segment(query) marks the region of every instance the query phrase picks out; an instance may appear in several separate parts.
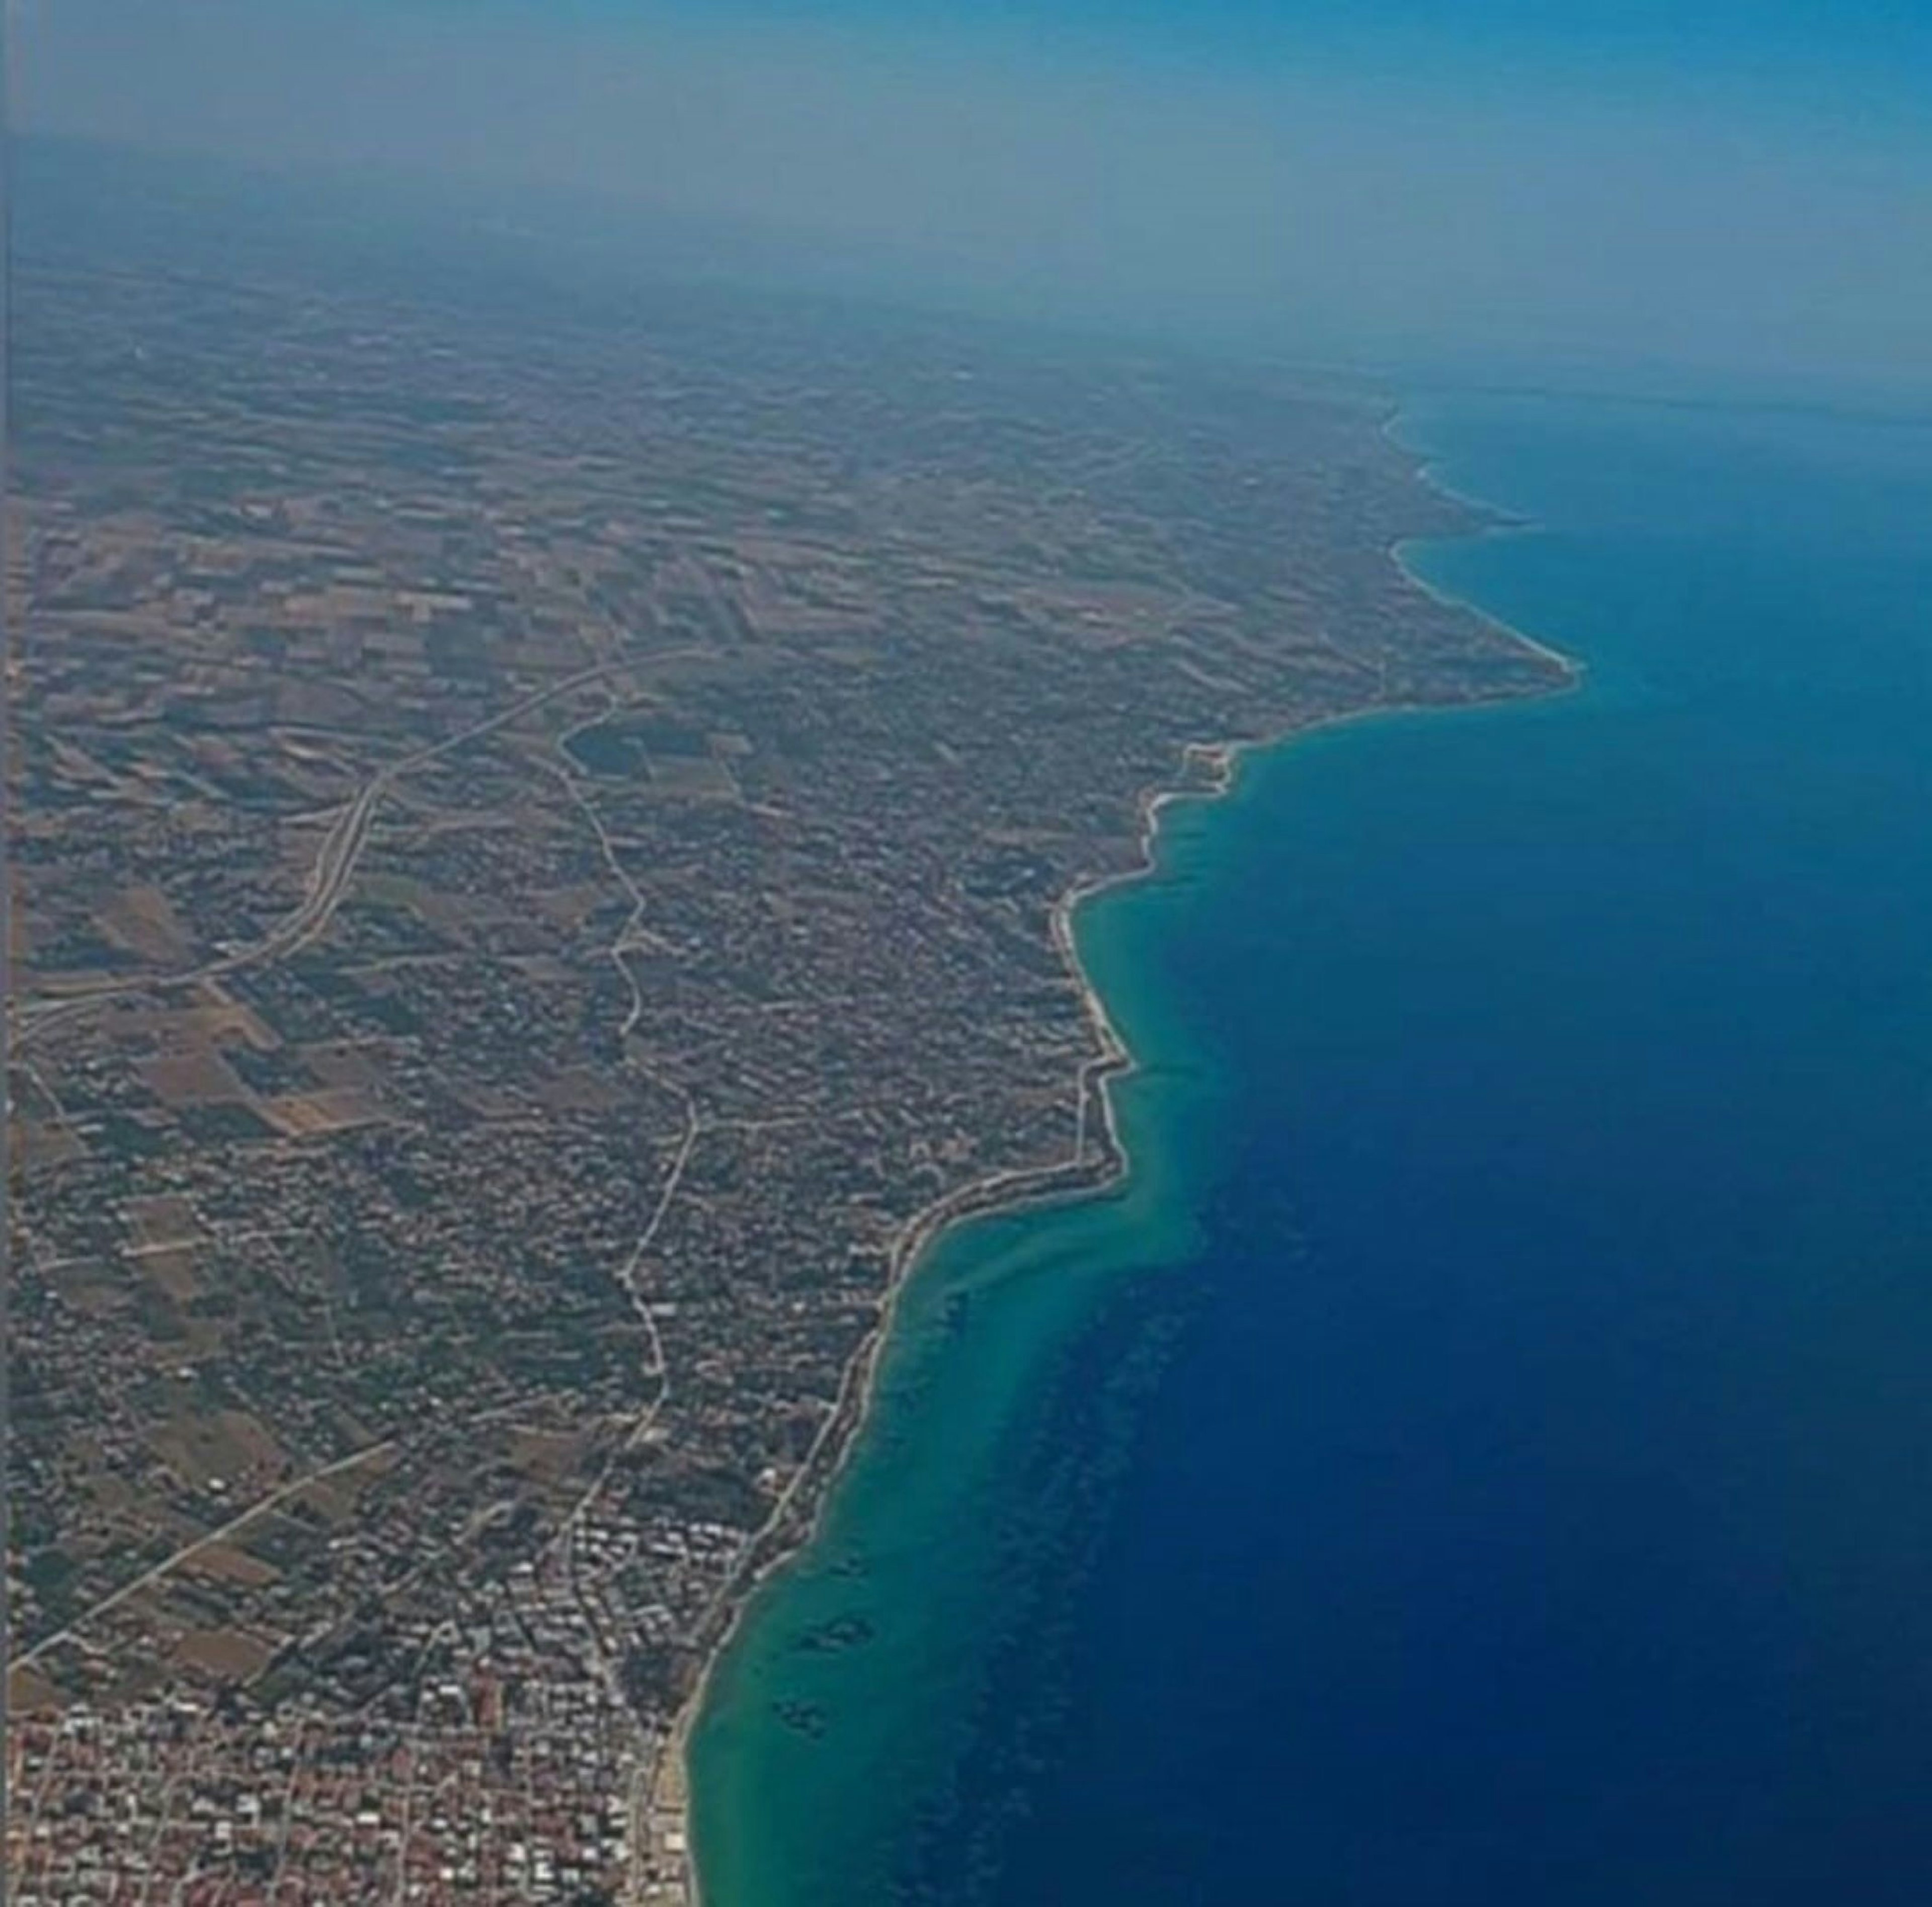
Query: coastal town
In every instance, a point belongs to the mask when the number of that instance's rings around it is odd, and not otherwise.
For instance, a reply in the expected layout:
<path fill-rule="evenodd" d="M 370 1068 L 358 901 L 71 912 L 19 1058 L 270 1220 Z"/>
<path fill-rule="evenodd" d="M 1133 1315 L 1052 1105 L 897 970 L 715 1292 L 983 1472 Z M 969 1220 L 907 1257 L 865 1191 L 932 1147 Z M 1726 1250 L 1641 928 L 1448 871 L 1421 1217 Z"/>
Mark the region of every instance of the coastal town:
<path fill-rule="evenodd" d="M 1535 693 L 1559 679 L 1554 659 L 1414 584 L 1390 553 L 1400 539 L 1472 526 L 1386 436 L 1377 399 L 1304 379 L 722 292 L 646 286 L 598 303 L 507 277 L 482 290 L 288 258 L 226 273 L 28 261 L 17 277 L 10 604 L 14 1224 L 6 1852 L 12 1903 L 685 1903 L 692 1897 L 682 1745 L 705 1675 L 752 1585 L 802 1540 L 856 1426 L 894 1285 L 941 1223 L 1008 1199 L 1097 1189 L 1118 1168 L 1103 1083 L 1122 1057 L 1070 955 L 1067 897 L 1141 866 L 1151 794 L 1216 784 L 1220 745 L 1264 741 L 1369 709 Z"/>

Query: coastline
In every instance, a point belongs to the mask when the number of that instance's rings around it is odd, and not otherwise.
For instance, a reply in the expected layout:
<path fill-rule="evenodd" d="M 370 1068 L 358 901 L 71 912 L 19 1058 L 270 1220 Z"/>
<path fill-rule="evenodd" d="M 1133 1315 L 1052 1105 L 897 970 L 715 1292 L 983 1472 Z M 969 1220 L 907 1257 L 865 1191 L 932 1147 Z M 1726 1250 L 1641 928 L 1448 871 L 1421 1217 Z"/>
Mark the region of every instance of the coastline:
<path fill-rule="evenodd" d="M 1538 521 L 1451 484 L 1442 474 L 1441 459 L 1402 438 L 1399 432 L 1407 412 L 1400 405 L 1393 406 L 1379 427 L 1379 433 L 1412 463 L 1418 484 L 1468 511 L 1474 520 L 1463 534 L 1476 540 L 1534 534 L 1540 526 Z M 1552 693 L 1567 693 L 1580 685 L 1588 673 L 1588 664 L 1511 625 L 1504 623 L 1480 604 L 1435 584 L 1409 561 L 1407 552 L 1426 543 L 1443 539 L 1431 536 L 1410 536 L 1390 544 L 1387 554 L 1412 583 L 1436 601 L 1474 617 L 1511 640 L 1545 658 L 1563 674 L 1566 682 Z"/>
<path fill-rule="evenodd" d="M 659 1759 L 647 1805 L 656 1843 L 674 1836 L 683 1870 L 682 1897 L 692 1907 L 704 1907 L 702 1876 L 691 1837 L 689 1743 L 718 1667 L 759 1589 L 814 1539 L 827 1496 L 872 1411 L 878 1372 L 904 1292 L 925 1255 L 954 1226 L 975 1219 L 1106 1193 L 1124 1183 L 1132 1163 L 1120 1141 L 1111 1087 L 1134 1072 L 1137 1062 L 1079 957 L 1073 919 L 1086 901 L 1154 874 L 1161 814 L 1177 800 L 1220 799 L 1232 786 L 1244 744 L 1190 743 L 1182 763 L 1202 763 L 1212 778 L 1198 787 L 1178 781 L 1144 790 L 1138 802 L 1139 858 L 1130 868 L 1076 882 L 1052 907 L 1051 938 L 1078 992 L 1098 1048 L 1078 1069 L 1075 1151 L 1068 1159 L 1048 1166 L 993 1174 L 956 1188 L 913 1216 L 894 1240 L 878 1321 L 849 1367 L 833 1410 L 747 1557 L 769 1539 L 808 1482 L 818 1492 L 806 1525 L 790 1540 L 724 1587 L 730 1605 Z M 1098 1104 L 1097 1157 L 1088 1161 L 1090 1108 Z M 1283 742 L 1328 724 L 1316 724 L 1273 739 Z"/>
<path fill-rule="evenodd" d="M 1448 700 L 1382 700 L 1250 739 L 1194 741 L 1184 745 L 1174 776 L 1142 790 L 1137 802 L 1138 854 L 1132 866 L 1075 880 L 1052 907 L 1051 940 L 1079 995 L 1098 1049 L 1079 1065 L 1075 1144 L 1070 1158 L 1047 1165 L 994 1173 L 958 1186 L 913 1215 L 893 1240 L 878 1320 L 847 1369 L 831 1414 L 700 1625 L 704 1660 L 655 1765 L 639 1771 L 644 1789 L 632 1799 L 634 1863 L 650 1854 L 679 1876 L 669 1890 L 637 1897 L 706 1907 L 702 1871 L 692 1837 L 691 1742 L 719 1666 L 760 1588 L 816 1539 L 828 1499 L 872 1414 L 880 1368 L 908 1287 L 929 1253 L 953 1228 L 972 1220 L 1102 1195 L 1120 1189 L 1133 1165 L 1120 1137 L 1113 1088 L 1135 1075 L 1139 1065 L 1080 955 L 1076 919 L 1086 902 L 1156 874 L 1162 818 L 1174 803 L 1219 801 L 1234 791 L 1246 757 L 1371 720 L 1496 706 L 1574 693 L 1586 677 L 1585 664 L 1431 583 L 1405 553 L 1437 535 L 1400 538 L 1384 554 L 1412 586 L 1552 664 L 1560 679 L 1546 685 Z M 1392 435 L 1402 412 L 1395 407 L 1378 429 L 1412 463 L 1417 484 L 1452 501 L 1476 517 L 1460 534 L 1478 538 L 1533 531 L 1537 526 L 1450 488 L 1424 454 Z M 788 1532 L 787 1520 L 808 1493 L 811 1504 L 802 1524 Z M 1096 1105 L 1099 1130 L 1089 1133 Z"/>

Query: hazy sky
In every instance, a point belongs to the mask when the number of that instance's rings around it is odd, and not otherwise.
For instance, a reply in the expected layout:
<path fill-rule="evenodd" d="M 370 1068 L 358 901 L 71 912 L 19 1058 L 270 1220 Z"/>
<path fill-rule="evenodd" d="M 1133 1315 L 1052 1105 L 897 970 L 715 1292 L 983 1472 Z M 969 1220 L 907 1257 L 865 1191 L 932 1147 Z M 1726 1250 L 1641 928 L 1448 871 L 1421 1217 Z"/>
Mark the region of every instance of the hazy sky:
<path fill-rule="evenodd" d="M 16 0 L 16 110 L 24 126 L 243 159 L 350 167 L 376 184 L 388 174 L 595 188 L 644 206 L 790 234 L 880 283 L 1032 315 L 1159 327 L 1258 345 L 1377 358 L 1420 351 L 1500 361 L 1606 358 L 1932 387 L 1932 0 L 1742 0 L 1700 7 L 1690 0 L 1384 0 L 1371 9 L 1330 0 L 713 1 L 703 7 L 534 0 Z"/>

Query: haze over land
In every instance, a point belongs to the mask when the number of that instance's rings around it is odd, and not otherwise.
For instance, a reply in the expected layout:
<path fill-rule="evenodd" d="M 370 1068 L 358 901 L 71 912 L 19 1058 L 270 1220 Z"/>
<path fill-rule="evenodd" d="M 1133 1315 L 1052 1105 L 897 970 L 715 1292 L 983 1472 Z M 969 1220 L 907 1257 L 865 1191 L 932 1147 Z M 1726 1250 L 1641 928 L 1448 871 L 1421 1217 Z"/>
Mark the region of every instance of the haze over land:
<path fill-rule="evenodd" d="M 1915 641 L 1916 570 L 1854 611 L 1879 571 L 1803 486 L 1766 484 L 1777 425 L 1820 429 L 1839 515 L 1880 541 L 1932 392 L 1928 24 L 1786 1 L 1718 16 L 1640 2 L 1534 18 L 1527 0 L 1424 7 L 5 0 L 20 56 L 4 557 L 14 878 L 8 1897 L 776 1907 L 746 1876 L 815 1886 L 786 1825 L 832 1876 L 812 1907 L 890 1897 L 837 1869 L 902 1871 L 909 1842 L 955 1885 L 983 1836 L 934 1838 L 959 1750 L 1033 1772 L 1052 1666 L 1027 1599 L 1067 1562 L 1064 1501 L 1000 1456 L 1035 1387 L 973 1288 L 930 1282 L 968 1216 L 1190 1237 L 1209 1208 L 1108 1090 L 1135 1048 L 1138 1091 L 1184 1078 L 1135 1033 L 1073 910 L 1150 859 L 1166 795 L 1225 791 L 1238 751 L 1355 717 L 1534 701 L 1613 728 L 1635 705 L 1403 567 L 1420 539 L 1462 537 L 1494 519 L 1421 480 L 1388 424 L 1394 393 L 1587 382 L 1582 412 L 1636 410 L 1668 434 L 1702 424 L 1696 407 L 1599 401 L 1634 387 L 1854 399 L 1880 421 L 1712 406 L 1739 457 L 1621 466 L 1587 441 L 1565 467 L 1632 531 L 1539 607 L 1480 600 L 1568 648 L 1575 610 L 1660 586 L 1657 655 L 1694 664 L 1726 619 L 1664 547 L 1709 558 L 1736 586 L 1751 552 L 1715 546 L 1698 509 L 1729 485 L 1751 535 L 1792 559 L 1728 624 L 1742 681 L 1787 689 L 1803 742 L 1852 736 L 1859 801 L 1886 724 L 1910 790 L 1925 724 L 1862 649 L 1894 625 Z M 1351 1171 L 1313 1168 L 1378 1053 L 1391 1105 L 1452 1120 L 1423 1150 L 1453 1162 L 1480 1123 L 1463 1117 L 1477 1038 L 1462 1002 L 1432 1016 L 1453 1036 L 1434 1070 L 1412 1011 L 1466 923 L 1498 934 L 1474 962 L 1521 1035 L 1507 901 L 1547 914 L 1565 883 L 1678 955 L 1677 891 L 1708 898 L 1718 856 L 1646 855 L 1659 905 L 1634 910 L 1565 832 L 1586 806 L 1484 723 L 1444 724 L 1553 841 L 1541 873 L 1472 817 L 1464 841 L 1418 858 L 1454 929 L 1392 928 L 1371 904 L 1360 950 L 1322 952 L 1317 883 L 1276 879 L 1245 1057 L 1283 999 L 1328 1039 L 1350 976 L 1384 985 L 1268 1199 Z M 900 1672 L 887 1573 L 868 1573 L 911 1528 L 903 1498 L 847 1543 L 830 1490 L 853 1450 L 892 1446 L 890 1338 L 992 1346 L 1001 1384 L 967 1369 L 940 1411 L 942 1492 L 965 1480 L 962 1438 L 1018 1495 L 998 1516 L 938 1498 L 935 1525 L 962 1540 L 949 1594 L 990 1566 L 998 1606 L 964 1621 L 908 1578 L 898 1635 L 924 1627 L 970 1673 Z M 1386 1356 L 1400 1330 L 1344 1332 L 1316 1366 L 1375 1416 L 1291 1435 L 1287 1358 L 1189 1512 L 1332 1451 L 1431 1459 L 1455 1439 L 1419 1435 L 1426 1379 L 1521 1398 L 1430 1328 L 1411 1376 Z M 1931 805 L 1886 797 L 1906 873 L 1811 824 L 1853 812 L 1829 772 L 1800 832 L 1848 886 L 1725 907 L 1750 944 L 1706 964 L 1723 1029 L 1784 897 L 1838 928 L 1915 895 Z M 1774 849 L 1805 751 L 1779 734 L 1756 751 L 1684 745 L 1623 782 L 1584 775 L 1619 855 L 1673 784 L 1766 799 L 1725 842 Z M 1283 1717 L 1317 1712 L 1277 1695 L 1244 1765 L 1265 1788 L 1258 1888 L 1190 1860 L 1168 1899 L 1281 1891 Z M 1449 1234 L 1416 1219 L 1385 1159 L 1352 1168 L 1402 1292 Z M 1541 1691 L 1574 1702 L 1584 1681 L 1477 1618 L 1424 1555 L 1410 1580 L 1463 1636 L 1501 1638 Z M 1372 792 L 1300 825 L 1346 857 L 1334 892 L 1372 904 Z M 1597 989 L 1638 1009 L 1616 1053 L 1646 1064 L 1698 1051 L 1647 1018 L 1664 952 Z M 1279 1301 L 1324 1290 L 1270 1201 L 1244 1230 Z M 1430 1759 L 1413 1707 L 1365 1729 L 1360 1680 L 1341 1675 L 1335 1711 L 1373 1749 Z M 1122 1624 L 1138 1662 L 1162 1627 L 1225 1642 L 1244 1700 L 1266 1651 L 1237 1622 Z M 1038 1440 L 1096 1516 L 1096 1445 L 1076 1426 Z M 1560 1183 L 1485 1140 L 1456 1190 Z M 1656 1189 L 1693 1153 L 1621 1171 L 1613 1205 L 1664 1226 Z M 1304 1657 L 1253 1550 L 1219 1575 Z M 842 1731 L 933 1731 L 922 1789 L 896 1750 L 874 1764 Z M 967 1647 L 1015 1634 L 1014 1700 L 984 1700 Z M 1163 1723 L 1108 1728 L 1143 1778 L 1186 1738 Z M 1317 1519 L 1276 1495 L 1223 1528 L 1274 1528 L 1297 1554 Z M 1159 1899 L 1145 1864 L 1036 1897 Z M 1832 1117 L 1846 1155 L 1882 1162 L 1906 1126 Z M 1577 1259 L 1548 1241 L 1526 1283 L 1589 1299 Z M 1334 1603 L 1374 1623 L 1360 1560 L 1340 1555 Z M 1099 1811 L 1167 1827 L 1182 1785 L 1162 1771 L 1151 1804 Z M 1444 1521 L 1435 1477 L 1412 1517 L 1364 1520 L 1426 1539 Z M 1257 1075 L 1255 1131 L 1286 1130 L 1289 1093 Z M 1821 1263 L 1846 1288 L 1840 1170 Z M 1549 990 L 1564 1031 L 1595 1024 L 1588 988 Z M 1489 1304 L 1502 1256 L 1473 1243 L 1461 1261 Z M 831 1599 L 802 1630 L 784 1613 L 788 1582 Z M 1563 1476 L 1558 1507 L 1600 1504 L 1598 1476 Z M 1536 1109 L 1612 1103 L 1558 1078 Z M 1713 1105 L 1766 1096 L 1705 1066 Z M 1616 952 L 1586 908 L 1564 944 Z M 1451 1704 L 1441 1761 L 1475 1765 Z"/>
<path fill-rule="evenodd" d="M 370 199 L 430 179 L 488 187 L 512 227 L 552 228 L 556 188 L 602 195 L 601 244 L 649 255 L 673 229 L 686 257 L 716 268 L 1262 349 L 1523 373 L 1525 367 L 1812 382 L 1922 394 L 1932 382 L 1932 31 L 1920 9 L 1872 4 L 1690 9 L 1599 4 L 1563 8 L 1561 25 L 1520 0 L 1440 10 L 1320 5 L 1103 7 L 1052 0 L 988 8 L 760 6 L 240 4 L 238 0 L 26 0 L 17 82 L 26 127 L 241 160 L 335 169 Z"/>
<path fill-rule="evenodd" d="M 1108 1051 L 1055 932 L 1070 889 L 1138 865 L 1146 791 L 1199 773 L 1190 744 L 1285 732 L 1386 703 L 1459 703 L 1553 686 L 1552 660 L 1403 577 L 1391 544 L 1472 519 L 1421 487 L 1362 394 L 1082 343 L 1058 350 L 971 321 L 857 315 L 830 301 L 554 279 L 373 243 L 291 194 L 112 199 L 112 167 L 56 147 L 32 168 L 32 235 L 57 250 L 17 274 L 14 599 L 18 1278 L 13 1305 L 12 1897 L 23 1907 L 250 1882 L 243 1904 L 374 1899 L 664 1904 L 686 1899 L 682 1739 L 704 1673 L 753 1580 L 800 1540 L 858 1422 L 890 1293 L 937 1226 L 990 1199 L 1097 1186 L 1118 1164 L 1093 1087 Z"/>

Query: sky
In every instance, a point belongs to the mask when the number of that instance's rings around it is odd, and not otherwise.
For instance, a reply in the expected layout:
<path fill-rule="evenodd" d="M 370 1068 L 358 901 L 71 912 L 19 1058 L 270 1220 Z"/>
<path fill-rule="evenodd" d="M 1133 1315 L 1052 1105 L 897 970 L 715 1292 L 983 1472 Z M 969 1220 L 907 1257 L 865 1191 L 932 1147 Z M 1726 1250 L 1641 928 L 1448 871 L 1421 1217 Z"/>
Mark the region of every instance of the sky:
<path fill-rule="evenodd" d="M 1540 365 L 1657 367 L 1684 384 L 1724 379 L 1932 390 L 1932 0 L 709 0 L 704 6 L 573 0 L 13 0 L 14 112 L 21 129 L 339 175 L 376 208 L 390 186 L 434 180 L 517 205 L 535 191 L 594 194 L 620 213 L 606 241 L 648 247 L 653 218 L 748 235 L 803 277 L 1030 318 L 1372 364 L 1430 360 L 1524 373 Z"/>

